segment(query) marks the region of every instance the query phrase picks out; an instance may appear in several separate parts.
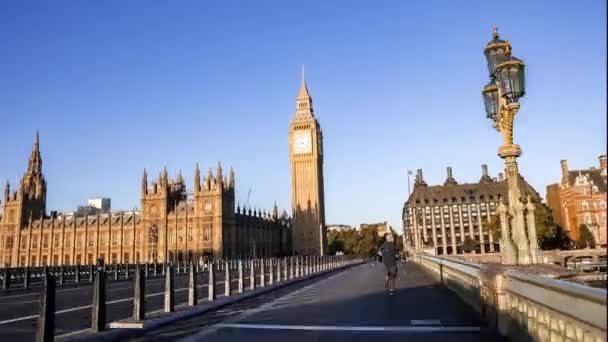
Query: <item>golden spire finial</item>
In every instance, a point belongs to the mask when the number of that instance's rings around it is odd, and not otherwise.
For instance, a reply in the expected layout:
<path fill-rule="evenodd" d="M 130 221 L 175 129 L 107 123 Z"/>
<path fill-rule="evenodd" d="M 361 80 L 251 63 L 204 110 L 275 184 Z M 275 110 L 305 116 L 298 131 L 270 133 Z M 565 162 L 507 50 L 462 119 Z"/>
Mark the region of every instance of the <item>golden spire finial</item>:
<path fill-rule="evenodd" d="M 493 25 L 493 36 L 495 39 L 499 38 L 499 34 L 497 28 L 497 26 L 495 25 Z"/>

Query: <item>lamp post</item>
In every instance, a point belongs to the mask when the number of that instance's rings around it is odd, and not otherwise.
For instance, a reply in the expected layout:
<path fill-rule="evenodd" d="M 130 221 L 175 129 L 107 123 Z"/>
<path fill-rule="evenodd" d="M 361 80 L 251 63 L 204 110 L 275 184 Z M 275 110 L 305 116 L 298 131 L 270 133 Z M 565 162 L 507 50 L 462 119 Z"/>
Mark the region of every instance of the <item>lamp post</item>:
<path fill-rule="evenodd" d="M 493 38 L 486 46 L 484 52 L 487 62 L 490 81 L 483 89 L 482 93 L 487 117 L 492 120 L 494 128 L 503 135 L 503 143 L 499 149 L 498 155 L 504 160 L 508 191 L 508 203 L 506 207 L 501 199 L 498 210 L 501 224 L 501 236 L 500 245 L 502 256 L 502 262 L 506 264 L 528 264 L 537 262 L 538 249 L 534 221 L 529 219 L 526 223 L 526 216 L 524 212 L 527 208 L 521 199 L 520 184 L 520 177 L 518 172 L 517 159 L 521 154 L 521 149 L 519 145 L 513 143 L 513 125 L 514 119 L 520 108 L 519 99 L 525 95 L 525 63 L 511 54 L 511 42 L 500 39 L 498 32 L 494 26 Z"/>

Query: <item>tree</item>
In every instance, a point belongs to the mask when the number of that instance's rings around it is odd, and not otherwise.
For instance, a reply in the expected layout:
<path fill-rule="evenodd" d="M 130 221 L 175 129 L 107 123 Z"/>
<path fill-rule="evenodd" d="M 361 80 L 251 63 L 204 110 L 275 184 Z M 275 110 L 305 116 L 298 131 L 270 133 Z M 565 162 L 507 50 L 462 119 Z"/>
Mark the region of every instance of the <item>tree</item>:
<path fill-rule="evenodd" d="M 581 224 L 579 227 L 579 240 L 578 242 L 581 247 L 583 246 L 589 248 L 594 248 L 595 246 L 595 238 L 586 224 Z"/>
<path fill-rule="evenodd" d="M 463 247 L 464 252 L 469 253 L 475 250 L 477 245 L 477 242 L 469 237 L 470 236 L 467 236 L 464 241 L 463 244 L 462 249 Z"/>

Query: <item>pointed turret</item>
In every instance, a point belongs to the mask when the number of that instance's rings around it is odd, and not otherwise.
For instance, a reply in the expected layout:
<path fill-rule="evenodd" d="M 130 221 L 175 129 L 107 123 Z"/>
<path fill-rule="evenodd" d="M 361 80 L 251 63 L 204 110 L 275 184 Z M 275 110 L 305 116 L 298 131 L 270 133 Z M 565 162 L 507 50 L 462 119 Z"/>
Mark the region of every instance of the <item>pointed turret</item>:
<path fill-rule="evenodd" d="M 158 182 L 164 186 L 166 186 L 168 183 L 168 175 L 166 166 L 164 166 L 163 170 L 160 176 L 160 182 Z"/>
<path fill-rule="evenodd" d="M 230 169 L 228 181 L 228 184 L 230 187 L 234 187 L 235 180 L 235 176 L 234 171 L 231 165 Z"/>
<path fill-rule="evenodd" d="M 180 169 L 179 171 L 178 169 L 178 174 L 176 179 L 176 183 L 182 185 L 184 185 L 184 179 Z"/>
<path fill-rule="evenodd" d="M 486 164 L 482 164 L 482 177 L 481 177 L 479 182 L 482 183 L 490 183 L 493 181 L 491 177 L 489 176 L 487 166 Z"/>
<path fill-rule="evenodd" d="M 221 162 L 218 161 L 217 171 L 216 172 L 216 176 L 218 184 L 222 184 L 223 182 L 223 178 L 222 171 Z"/>
<path fill-rule="evenodd" d="M 194 178 L 194 192 L 199 192 L 200 190 L 200 171 L 198 161 L 196 164 Z"/>
<path fill-rule="evenodd" d="M 144 169 L 142 179 L 142 187 L 141 192 L 142 190 L 142 195 L 146 195 L 148 193 L 148 189 L 147 172 L 145 168 Z"/>
<path fill-rule="evenodd" d="M 278 219 L 278 207 L 276 201 L 275 201 L 273 206 L 272 217 L 274 220 Z"/>
<path fill-rule="evenodd" d="M 304 71 L 302 68 L 302 75 L 300 89 L 297 96 L 296 101 L 296 117 L 301 118 L 309 118 L 314 117 L 314 112 L 312 104 L 312 99 L 309 93 L 306 82 L 304 76 Z"/>
<path fill-rule="evenodd" d="M 9 180 L 7 179 L 4 192 L 4 203 L 8 202 L 10 195 L 10 187 Z"/>
<path fill-rule="evenodd" d="M 40 150 L 40 145 L 39 134 L 37 130 L 35 137 L 33 148 L 28 163 L 28 168 L 26 174 L 32 175 L 36 175 L 41 174 L 42 170 L 42 160 Z"/>

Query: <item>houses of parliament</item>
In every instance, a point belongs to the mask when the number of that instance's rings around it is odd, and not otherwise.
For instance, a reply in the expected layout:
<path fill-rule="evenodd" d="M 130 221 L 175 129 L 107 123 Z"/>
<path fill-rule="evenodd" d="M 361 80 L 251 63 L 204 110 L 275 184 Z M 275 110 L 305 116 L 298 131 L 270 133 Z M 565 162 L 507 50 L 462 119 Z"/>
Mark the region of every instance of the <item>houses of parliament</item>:
<path fill-rule="evenodd" d="M 276 203 L 270 212 L 235 206 L 235 174 L 232 168 L 225 174 L 219 162 L 215 173 L 210 170 L 203 177 L 197 163 L 194 174 L 193 189 L 188 193 L 181 173 L 172 179 L 164 168 L 156 179 L 149 179 L 145 169 L 141 181 L 141 207 L 140 211 L 100 213 L 94 215 L 56 214 L 48 215 L 46 204 L 47 184 L 43 172 L 39 137 L 37 132 L 26 170 L 14 192 L 7 181 L 4 191 L 0 221 L 0 266 L 9 267 L 92 264 L 101 259 L 108 263 L 175 262 L 200 260 L 201 257 L 216 258 L 264 257 L 296 254 L 323 254 L 326 247 L 323 197 L 322 138 L 320 127 L 312 112 L 312 101 L 303 78 L 296 105 L 297 110 L 289 130 L 289 148 L 292 174 L 292 215 L 284 211 L 280 215 Z"/>

